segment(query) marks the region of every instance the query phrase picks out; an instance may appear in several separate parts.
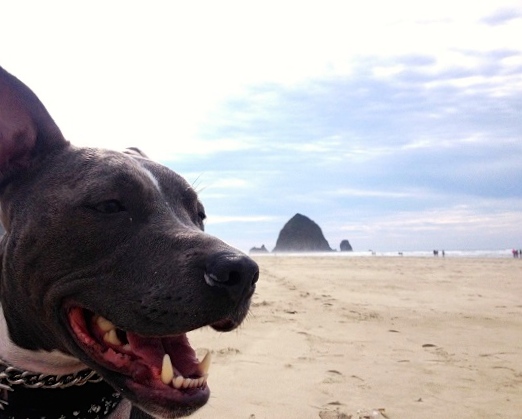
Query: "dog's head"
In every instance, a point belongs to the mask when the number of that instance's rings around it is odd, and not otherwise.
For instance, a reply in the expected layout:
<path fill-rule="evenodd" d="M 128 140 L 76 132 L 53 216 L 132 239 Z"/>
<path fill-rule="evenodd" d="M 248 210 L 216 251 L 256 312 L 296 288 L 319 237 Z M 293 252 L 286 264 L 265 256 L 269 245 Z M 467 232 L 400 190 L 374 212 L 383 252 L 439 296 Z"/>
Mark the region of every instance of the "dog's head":
<path fill-rule="evenodd" d="M 95 370 L 118 391 L 143 410 L 155 415 L 172 418 L 189 414 L 208 401 L 209 391 L 206 383 L 208 360 L 199 362 L 186 337 L 186 332 L 208 325 L 219 331 L 228 331 L 237 327 L 246 316 L 258 276 L 258 267 L 249 257 L 203 231 L 204 209 L 195 192 L 183 178 L 167 168 L 150 160 L 137 149 L 120 152 L 89 148 L 77 148 L 67 142 L 37 97 L 21 82 L 0 68 L 0 191 L 1 219 L 6 231 L 1 243 L 2 267 L 0 298 L 11 340 L 20 347 L 31 350 L 58 350 L 76 357 Z"/>

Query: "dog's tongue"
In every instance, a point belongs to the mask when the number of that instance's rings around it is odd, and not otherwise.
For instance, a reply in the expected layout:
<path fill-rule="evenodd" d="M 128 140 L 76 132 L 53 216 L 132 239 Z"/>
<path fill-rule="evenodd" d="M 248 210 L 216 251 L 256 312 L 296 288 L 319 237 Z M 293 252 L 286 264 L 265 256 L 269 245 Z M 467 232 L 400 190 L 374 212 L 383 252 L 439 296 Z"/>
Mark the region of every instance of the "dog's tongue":
<path fill-rule="evenodd" d="M 161 370 L 163 359 L 165 354 L 169 355 L 174 368 L 185 377 L 189 377 L 197 373 L 199 363 L 194 350 L 190 345 L 186 333 L 178 336 L 158 338 L 144 337 L 127 331 L 127 337 L 133 353 L 141 359 L 141 362 L 153 369 Z"/>
<path fill-rule="evenodd" d="M 127 339 L 132 349 L 133 353 L 143 359 L 148 361 L 147 363 L 152 366 L 161 366 L 161 361 L 165 353 L 162 343 L 160 338 L 146 338 L 130 332 L 127 332 Z"/>

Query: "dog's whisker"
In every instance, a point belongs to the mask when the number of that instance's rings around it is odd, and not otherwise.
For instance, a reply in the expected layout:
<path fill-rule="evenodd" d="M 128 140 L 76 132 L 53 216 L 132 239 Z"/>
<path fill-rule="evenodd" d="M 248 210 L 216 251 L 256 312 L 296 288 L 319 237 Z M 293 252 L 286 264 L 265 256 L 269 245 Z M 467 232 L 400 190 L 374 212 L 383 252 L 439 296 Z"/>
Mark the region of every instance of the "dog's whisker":
<path fill-rule="evenodd" d="M 202 173 L 198 175 L 194 180 L 191 185 L 192 186 L 195 191 L 197 187 L 197 182 L 199 181 L 203 174 Z"/>

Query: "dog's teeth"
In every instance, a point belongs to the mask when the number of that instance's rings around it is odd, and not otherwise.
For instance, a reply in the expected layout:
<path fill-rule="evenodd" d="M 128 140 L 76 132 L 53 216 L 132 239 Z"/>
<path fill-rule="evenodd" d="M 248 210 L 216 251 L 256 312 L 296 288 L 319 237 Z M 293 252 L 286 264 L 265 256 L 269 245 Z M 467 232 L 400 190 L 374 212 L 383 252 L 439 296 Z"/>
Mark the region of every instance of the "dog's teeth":
<path fill-rule="evenodd" d="M 177 376 L 172 382 L 173 386 L 177 389 L 180 389 L 182 386 L 185 380 L 183 376 Z"/>
<path fill-rule="evenodd" d="M 203 376 L 207 375 L 208 373 L 211 361 L 211 356 L 210 352 L 207 352 L 203 359 L 199 364 L 199 370 Z"/>
<path fill-rule="evenodd" d="M 170 356 L 166 353 L 163 358 L 162 368 L 161 373 L 161 379 L 164 384 L 168 384 L 173 381 L 174 375 L 173 367 Z"/>
<path fill-rule="evenodd" d="M 96 320 L 96 322 L 99 328 L 104 332 L 108 332 L 113 329 L 115 329 L 115 325 L 113 323 L 101 316 L 98 316 Z"/>
<path fill-rule="evenodd" d="M 176 389 L 187 389 L 201 387 L 205 384 L 208 376 L 208 371 L 211 357 L 209 351 L 200 363 L 199 365 L 199 369 L 202 376 L 198 378 L 184 378 L 173 366 L 172 361 L 169 355 L 165 354 L 162 361 L 161 380 L 164 384 L 171 384 Z"/>
<path fill-rule="evenodd" d="M 120 346 L 122 345 L 122 343 L 117 336 L 116 331 L 115 329 L 111 329 L 106 333 L 105 334 L 103 338 L 105 342 L 109 343 L 113 345 Z"/>
<path fill-rule="evenodd" d="M 206 375 L 202 377 L 198 378 L 190 379 L 192 378 L 184 378 L 184 377 L 180 375 L 175 377 L 172 381 L 172 386 L 177 389 L 181 389 L 194 388 L 201 387 L 206 383 L 207 377 Z"/>

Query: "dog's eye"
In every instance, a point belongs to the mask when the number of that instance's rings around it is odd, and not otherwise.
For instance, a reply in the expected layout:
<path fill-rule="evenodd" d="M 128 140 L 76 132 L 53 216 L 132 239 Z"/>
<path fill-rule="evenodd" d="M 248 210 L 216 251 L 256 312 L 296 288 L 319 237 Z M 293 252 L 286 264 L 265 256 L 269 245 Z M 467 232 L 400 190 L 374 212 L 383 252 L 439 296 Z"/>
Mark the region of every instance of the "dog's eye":
<path fill-rule="evenodd" d="M 127 209 L 117 200 L 109 200 L 98 203 L 91 208 L 102 213 L 110 214 L 124 211 Z"/>
<path fill-rule="evenodd" d="M 198 211 L 197 215 L 198 217 L 197 224 L 200 228 L 200 229 L 204 231 L 204 220 L 206 219 L 206 215 L 205 212 L 201 211 Z"/>

